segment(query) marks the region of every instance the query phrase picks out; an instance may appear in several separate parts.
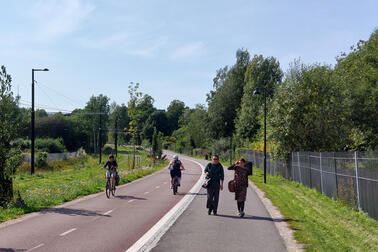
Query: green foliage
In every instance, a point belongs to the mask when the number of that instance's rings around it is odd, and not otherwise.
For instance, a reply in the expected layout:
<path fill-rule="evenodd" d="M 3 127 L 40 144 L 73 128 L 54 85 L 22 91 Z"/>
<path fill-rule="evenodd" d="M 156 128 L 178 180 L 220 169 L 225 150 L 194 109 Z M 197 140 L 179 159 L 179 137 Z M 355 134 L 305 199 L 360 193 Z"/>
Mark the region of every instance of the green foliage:
<path fill-rule="evenodd" d="M 152 153 L 154 157 L 158 157 L 159 160 L 162 154 L 162 135 L 160 134 L 159 133 L 155 127 L 154 130 L 152 138 Z"/>
<path fill-rule="evenodd" d="M 63 140 L 60 138 L 52 139 L 54 138 L 38 138 L 37 140 L 36 138 L 35 145 L 36 149 L 43 152 L 54 153 L 61 153 L 65 152 L 65 148 L 63 144 Z"/>
<path fill-rule="evenodd" d="M 44 168 L 47 167 L 48 164 L 47 159 L 47 154 L 49 153 L 45 152 L 38 152 L 36 156 L 36 167 L 40 168 Z"/>
<path fill-rule="evenodd" d="M 234 130 L 234 121 L 237 116 L 237 112 L 240 108 L 245 82 L 244 83 L 245 74 L 249 60 L 249 54 L 247 50 L 238 50 L 236 54 L 236 63 L 229 71 L 227 67 L 222 69 L 218 70 L 217 75 L 214 79 L 214 85 L 215 90 L 210 92 L 207 98 L 209 109 L 208 107 L 209 125 L 209 132 L 212 137 L 217 138 L 228 136 L 231 136 Z"/>
<path fill-rule="evenodd" d="M 43 109 L 37 109 L 35 112 L 35 117 L 38 118 L 46 117 L 48 116 L 47 112 Z"/>
<path fill-rule="evenodd" d="M 20 148 L 22 150 L 29 149 L 31 144 L 31 140 L 27 139 L 19 138 L 15 140 L 12 143 L 12 148 Z"/>
<path fill-rule="evenodd" d="M 297 151 L 335 151 L 342 150 L 348 140 L 348 123 L 340 85 L 334 81 L 332 68 L 328 66 L 316 65 L 306 66 L 295 60 L 288 73 L 286 79 L 277 91 L 272 104 L 269 110 L 268 123 L 269 140 L 274 142 L 276 148 L 275 153 L 282 157 L 287 156 L 290 152 Z"/>
<path fill-rule="evenodd" d="M 1 66 L 0 75 L 0 151 L 0 206 L 5 206 L 13 197 L 13 183 L 12 179 L 20 162 L 20 149 L 11 148 L 11 143 L 16 139 L 22 118 L 20 111 L 17 105 L 17 101 L 13 96 L 11 89 L 11 83 L 12 79 L 10 75 L 7 74 L 5 66 Z"/>
<path fill-rule="evenodd" d="M 184 113 L 185 107 L 185 103 L 181 101 L 177 100 L 173 100 L 170 104 L 167 109 L 167 117 L 169 121 L 169 130 L 170 130 L 168 135 L 170 135 L 176 130 L 179 128 L 179 120 L 183 113 Z"/>
<path fill-rule="evenodd" d="M 152 136 L 154 131 L 154 128 L 156 128 L 158 132 L 162 132 L 164 136 L 165 135 L 169 135 L 170 131 L 170 127 L 168 118 L 165 111 L 160 110 L 156 110 L 158 111 L 155 111 L 150 115 L 145 123 L 141 134 L 145 139 L 152 140 Z"/>
<path fill-rule="evenodd" d="M 241 109 L 240 109 L 236 123 L 236 134 L 239 138 L 246 139 L 253 139 L 261 125 L 259 124 L 258 117 L 261 117 L 261 112 L 263 115 L 263 103 L 264 105 L 263 93 L 266 92 L 268 102 L 272 98 L 277 87 L 281 82 L 283 74 L 280 68 L 279 62 L 273 57 L 269 57 L 265 58 L 261 55 L 255 55 L 248 65 L 245 75 L 245 84 L 244 93 L 242 99 Z M 254 90 L 258 88 L 262 95 L 253 95 Z"/>
<path fill-rule="evenodd" d="M 121 104 L 120 106 L 114 103 L 111 106 L 110 119 L 109 117 L 110 122 L 110 126 L 109 126 L 112 130 L 112 136 L 114 141 L 116 132 L 118 134 L 118 138 L 119 144 L 123 144 L 127 143 L 130 139 L 129 135 L 125 134 L 127 130 L 128 129 L 130 120 L 128 114 L 128 109 L 126 105 L 125 104 Z M 121 132 L 125 132 L 125 133 L 121 133 Z"/>
<path fill-rule="evenodd" d="M 114 152 L 112 147 L 110 146 L 105 146 L 103 149 L 103 153 L 107 155 L 113 154 Z"/>

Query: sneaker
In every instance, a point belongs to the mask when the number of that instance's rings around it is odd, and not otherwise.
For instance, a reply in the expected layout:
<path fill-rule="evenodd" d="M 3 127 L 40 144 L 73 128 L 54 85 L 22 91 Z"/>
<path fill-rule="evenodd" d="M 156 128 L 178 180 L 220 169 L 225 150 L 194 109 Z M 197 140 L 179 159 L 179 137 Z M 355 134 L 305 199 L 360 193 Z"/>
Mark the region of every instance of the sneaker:
<path fill-rule="evenodd" d="M 170 188 L 171 189 L 173 189 L 173 185 L 171 183 Z"/>
<path fill-rule="evenodd" d="M 208 215 L 211 215 L 212 209 L 209 209 L 208 211 Z"/>
<path fill-rule="evenodd" d="M 241 212 L 240 215 L 241 218 L 243 218 L 245 214 L 244 212 Z"/>
<path fill-rule="evenodd" d="M 215 210 L 213 210 L 213 214 L 216 215 L 217 215 L 217 211 Z"/>

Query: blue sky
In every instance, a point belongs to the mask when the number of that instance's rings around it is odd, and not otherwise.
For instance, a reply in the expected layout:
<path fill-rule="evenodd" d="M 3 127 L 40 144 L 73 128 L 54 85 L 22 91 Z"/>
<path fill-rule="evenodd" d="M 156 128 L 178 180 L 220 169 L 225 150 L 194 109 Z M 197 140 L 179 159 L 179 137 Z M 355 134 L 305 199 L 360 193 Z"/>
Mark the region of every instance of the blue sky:
<path fill-rule="evenodd" d="M 191 107 L 198 103 L 205 103 L 206 95 L 212 87 L 212 80 L 218 68 L 235 63 L 235 53 L 238 48 L 246 48 L 250 53 L 276 57 L 285 71 L 291 61 L 299 57 L 306 63 L 316 62 L 334 64 L 336 56 L 342 51 L 346 51 L 360 39 L 366 40 L 378 25 L 378 1 L 315 1 L 305 0 L 277 1 L 270 0 L 196 1 L 161 0 L 157 1 L 85 0 L 45 0 L 37 1 L 27 0 L 11 1 L 1 0 L 0 31 L 0 65 L 5 65 L 12 76 L 15 94 L 18 89 L 23 103 L 27 104 L 31 99 L 31 68 L 48 67 L 52 71 L 36 73 L 36 103 L 53 111 L 58 109 L 71 110 L 78 107 L 83 107 L 91 95 L 105 94 L 118 103 L 128 103 L 128 86 L 131 81 L 140 83 L 142 92 L 147 93 L 155 99 L 155 107 L 166 108 L 172 99 L 180 99 Z"/>

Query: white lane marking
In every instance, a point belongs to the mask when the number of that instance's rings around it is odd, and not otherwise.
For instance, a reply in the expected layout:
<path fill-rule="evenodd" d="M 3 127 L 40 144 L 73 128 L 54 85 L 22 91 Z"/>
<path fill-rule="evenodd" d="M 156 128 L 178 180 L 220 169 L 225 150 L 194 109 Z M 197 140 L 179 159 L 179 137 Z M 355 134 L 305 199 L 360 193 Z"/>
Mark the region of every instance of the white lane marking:
<path fill-rule="evenodd" d="M 164 184 L 167 184 L 167 182 L 164 182 Z"/>
<path fill-rule="evenodd" d="M 131 200 L 129 200 L 128 203 L 130 203 L 136 200 L 133 199 Z"/>
<path fill-rule="evenodd" d="M 187 208 L 201 188 L 202 183 L 204 178 L 204 174 L 203 171 L 205 167 L 198 162 L 193 160 L 187 159 L 188 160 L 194 162 L 202 168 L 202 174 L 196 183 L 184 197 L 166 214 L 149 230 L 136 242 L 132 246 L 126 250 L 126 252 L 149 251 L 156 246 L 158 242 L 161 238 L 175 222 L 183 212 Z"/>
<path fill-rule="evenodd" d="M 113 210 L 110 210 L 104 213 L 103 215 L 107 215 L 114 211 L 116 209 L 111 209 Z"/>
<path fill-rule="evenodd" d="M 64 236 L 76 230 L 77 230 L 77 228 L 73 228 L 61 234 L 60 235 L 60 236 Z"/>
<path fill-rule="evenodd" d="M 42 243 L 26 251 L 27 252 L 29 252 L 39 248 L 45 245 L 43 244 L 45 243 Z"/>
<path fill-rule="evenodd" d="M 157 189 L 161 187 L 159 186 L 154 187 Z"/>
<path fill-rule="evenodd" d="M 146 195 L 150 193 L 148 191 L 143 194 Z"/>

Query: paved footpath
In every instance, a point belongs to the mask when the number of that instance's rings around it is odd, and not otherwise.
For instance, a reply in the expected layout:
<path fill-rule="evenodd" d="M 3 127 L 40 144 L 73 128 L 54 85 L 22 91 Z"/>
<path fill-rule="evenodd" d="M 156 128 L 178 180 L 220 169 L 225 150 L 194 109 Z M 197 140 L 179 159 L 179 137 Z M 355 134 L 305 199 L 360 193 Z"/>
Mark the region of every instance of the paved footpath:
<path fill-rule="evenodd" d="M 272 219 L 262 203 L 250 186 L 248 189 L 245 209 L 246 215 L 243 219 L 236 215 L 237 209 L 233 193 L 228 192 L 227 183 L 233 176 L 233 171 L 229 171 L 225 168 L 225 189 L 221 192 L 217 216 L 212 215 L 208 215 L 206 207 L 206 189 L 201 189 L 198 195 L 175 223 L 162 238 L 158 244 L 153 250 L 154 252 L 167 251 L 254 251 L 287 251 L 284 242 L 274 224 L 274 221 L 285 221 L 280 219 Z M 194 159 L 204 165 L 208 163 L 207 161 Z"/>
<path fill-rule="evenodd" d="M 184 183 L 179 189 L 180 195 L 174 195 L 169 187 L 170 172 L 166 169 L 117 188 L 116 198 L 107 199 L 104 193 L 90 196 L 86 199 L 73 201 L 56 208 L 51 208 L 40 213 L 30 215 L 22 221 L 14 224 L 4 223 L 0 225 L 0 251 L 52 251 L 56 252 L 63 251 L 124 251 L 131 246 L 153 226 L 173 207 L 177 204 L 199 179 L 202 173 L 202 168 L 198 164 L 184 159 L 183 163 L 186 169 L 183 173 L 185 177 Z"/>

